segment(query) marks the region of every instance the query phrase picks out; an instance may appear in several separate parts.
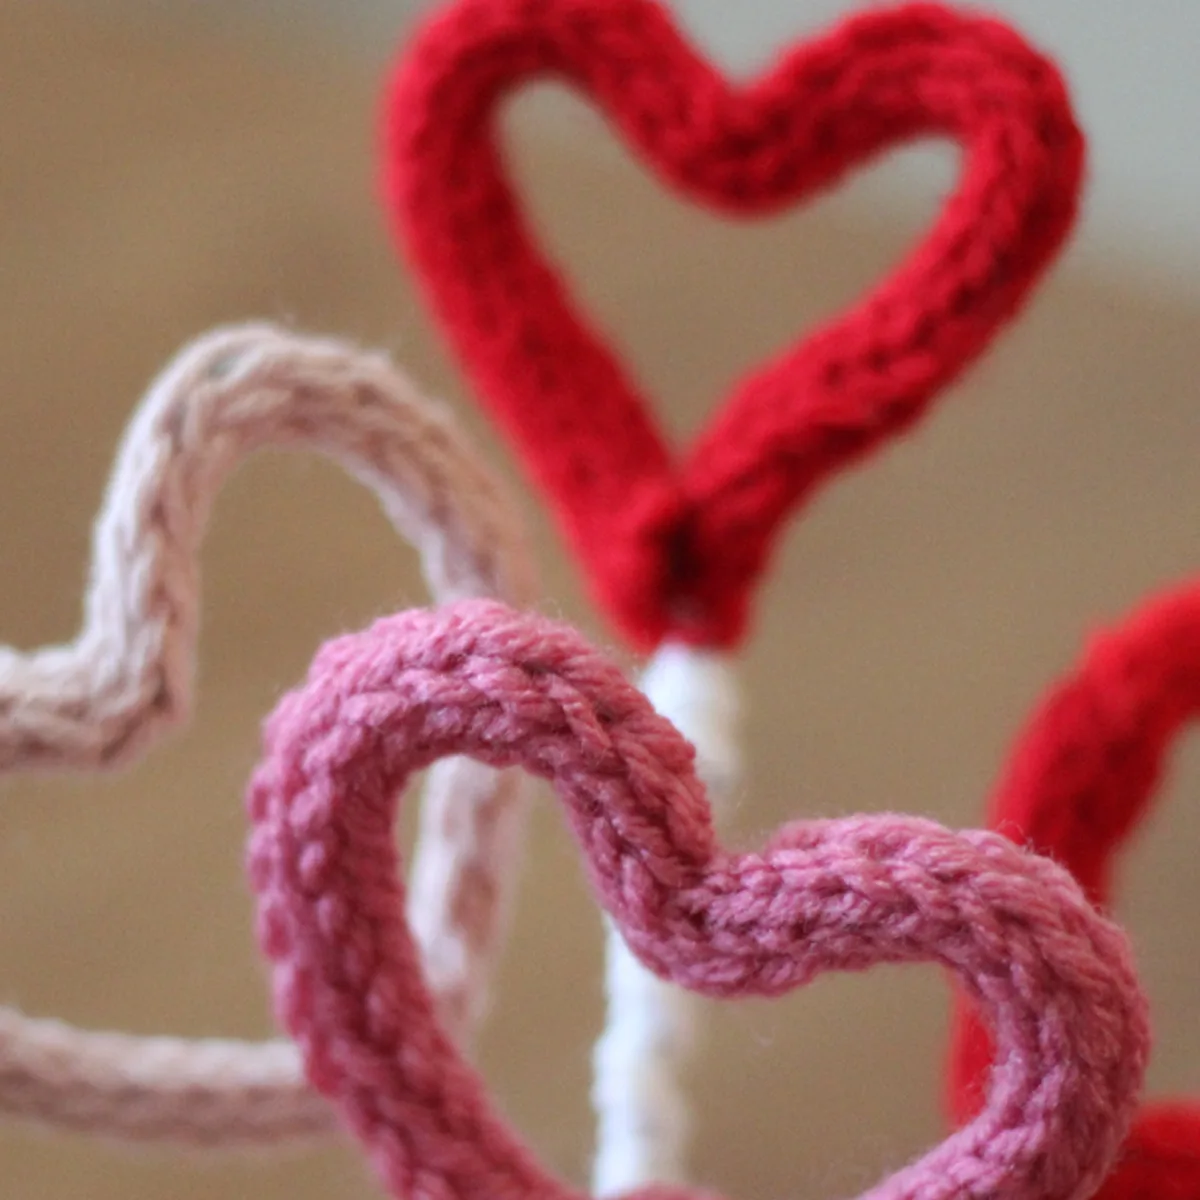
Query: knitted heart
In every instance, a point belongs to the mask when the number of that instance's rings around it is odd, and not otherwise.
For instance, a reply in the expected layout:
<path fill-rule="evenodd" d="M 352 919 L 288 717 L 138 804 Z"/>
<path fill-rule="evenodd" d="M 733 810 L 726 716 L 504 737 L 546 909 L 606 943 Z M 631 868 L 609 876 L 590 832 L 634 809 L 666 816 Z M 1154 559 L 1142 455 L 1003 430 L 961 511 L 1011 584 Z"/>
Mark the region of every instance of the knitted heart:
<path fill-rule="evenodd" d="M 743 634 L 750 592 L 784 517 L 829 477 L 914 424 L 937 393 L 974 360 L 1020 307 L 1063 243 L 1076 213 L 1085 147 L 1057 69 L 1002 23 L 932 4 L 874 9 L 789 52 L 755 83 L 733 85 L 696 53 L 655 0 L 458 0 L 424 24 L 398 66 L 386 105 L 385 190 L 396 233 L 471 380 L 549 497 L 600 602 L 641 648 L 671 638 L 721 647 Z M 955 140 L 964 151 L 961 180 L 925 240 L 861 302 L 747 375 L 681 464 L 676 466 L 636 384 L 577 308 L 519 208 L 497 140 L 497 109 L 524 82 L 555 75 L 590 96 L 648 167 L 684 197 L 736 217 L 760 216 L 799 203 L 890 148 L 931 134 Z"/>
<path fill-rule="evenodd" d="M 24 652 L 0 645 L 0 774 L 35 768 L 95 769 L 128 764 L 189 713 L 199 614 L 199 553 L 212 504 L 229 474 L 257 450 L 305 447 L 331 457 L 374 491 L 397 531 L 416 544 L 433 594 L 441 600 L 496 593 L 522 604 L 531 596 L 533 572 L 520 524 L 507 500 L 450 422 L 385 359 L 334 340 L 302 337 L 266 324 L 215 330 L 185 347 L 155 381 L 127 430 L 96 527 L 84 627 L 73 643 Z M 292 1043 L 138 1037 L 85 1031 L 0 1008 L 0 1114 L 53 1127 L 140 1141 L 175 1141 L 217 1148 L 330 1132 L 336 1126 L 326 1102 L 308 1088 Z M 477 1024 L 512 882 L 511 855 L 524 806 L 517 776 L 500 776 L 462 759 L 441 763 L 429 780 L 414 866 L 414 921 L 441 1012 L 456 1033 L 466 1036 Z"/>
<path fill-rule="evenodd" d="M 989 825 L 1051 857 L 1071 871 L 1097 905 L 1110 905 L 1113 861 L 1145 815 L 1163 774 L 1166 756 L 1181 727 L 1200 713 L 1200 586 L 1193 584 L 1152 599 L 1115 628 L 1093 640 L 1082 663 L 1072 675 L 1052 689 L 1020 737 L 989 808 Z M 1149 1104 L 1138 1113 L 1117 1167 L 1097 1195 L 1105 1200 L 1200 1200 L 1200 1104 L 1190 1099 Z M 972 1006 L 961 1002 L 957 1008 L 951 1058 L 951 1107 L 957 1119 L 967 1119 L 981 1102 L 981 1083 L 994 1056 L 989 1035 Z"/>
<path fill-rule="evenodd" d="M 465 754 L 496 767 L 518 765 L 554 784 L 601 902 L 642 962 L 663 977 L 712 997 L 778 996 L 830 969 L 864 969 L 876 963 L 932 961 L 956 973 L 987 1012 L 1003 1050 L 985 1109 L 972 1123 L 868 1193 L 874 1198 L 1085 1198 L 1108 1168 L 1132 1110 L 1147 1050 L 1145 1011 L 1123 935 L 1095 911 L 1068 873 L 991 832 L 952 833 L 926 820 L 888 815 L 793 823 L 779 829 L 762 852 L 734 853 L 718 846 L 691 747 L 614 666 L 571 629 L 484 601 L 467 601 L 435 611 L 409 611 L 330 643 L 317 655 L 305 685 L 283 700 L 266 726 L 266 754 L 250 785 L 250 877 L 258 898 L 259 940 L 272 963 L 277 1010 L 301 1048 L 310 1079 L 336 1104 L 395 1196 L 567 1200 L 577 1195 L 546 1172 L 497 1115 L 481 1082 L 440 1027 L 408 927 L 393 825 L 399 797 L 412 773 L 448 754 Z M 641 1196 L 692 1193 L 649 1187 Z"/>

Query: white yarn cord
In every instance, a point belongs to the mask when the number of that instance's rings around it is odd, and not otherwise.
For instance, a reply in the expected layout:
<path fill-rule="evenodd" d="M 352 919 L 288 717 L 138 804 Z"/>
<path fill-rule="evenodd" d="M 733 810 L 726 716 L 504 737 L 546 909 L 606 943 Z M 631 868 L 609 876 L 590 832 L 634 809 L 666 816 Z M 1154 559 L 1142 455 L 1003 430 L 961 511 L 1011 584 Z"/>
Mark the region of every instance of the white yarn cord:
<path fill-rule="evenodd" d="M 689 1107 L 682 1078 L 694 1044 L 698 1002 L 692 994 L 651 974 L 636 960 L 612 925 L 607 929 L 606 956 L 607 1023 L 594 1051 L 593 1103 L 597 1116 L 597 1144 L 592 1176 L 593 1190 L 597 1196 L 610 1196 L 652 1183 L 684 1185 L 690 1128 Z M 641 679 L 643 689 L 659 713 L 671 720 L 696 748 L 698 773 L 709 791 L 718 821 L 729 803 L 741 772 L 738 739 L 739 694 L 732 664 L 724 655 L 668 642 L 654 656 Z"/>

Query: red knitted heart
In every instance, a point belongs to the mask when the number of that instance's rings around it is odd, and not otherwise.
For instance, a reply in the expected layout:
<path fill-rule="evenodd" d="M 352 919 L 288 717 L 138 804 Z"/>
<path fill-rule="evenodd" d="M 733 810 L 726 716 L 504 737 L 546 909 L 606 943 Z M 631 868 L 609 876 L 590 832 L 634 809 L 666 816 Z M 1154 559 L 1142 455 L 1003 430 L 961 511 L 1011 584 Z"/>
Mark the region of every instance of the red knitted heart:
<path fill-rule="evenodd" d="M 1146 812 L 1163 773 L 1167 752 L 1184 723 L 1200 715 L 1200 585 L 1194 584 L 1151 600 L 1119 626 L 1094 640 L 1077 671 L 1051 691 L 1022 734 L 989 808 L 990 826 L 1057 859 L 1074 874 L 1097 905 L 1110 904 L 1112 862 Z M 1097 1196 L 1103 1200 L 1200 1200 L 1200 1103 L 1182 1099 L 1148 1105 L 1139 1113 L 1118 1165 Z M 994 1052 L 986 1029 L 973 1008 L 961 999 L 956 1012 L 950 1067 L 950 1096 L 953 1115 L 961 1121 L 972 1115 L 982 1101 L 982 1085 Z"/>
<path fill-rule="evenodd" d="M 409 777 L 444 756 L 464 754 L 496 767 L 519 765 L 552 783 L 569 821 L 597 896 L 639 960 L 663 977 L 712 997 L 779 996 L 830 970 L 862 970 L 880 962 L 937 962 L 955 974 L 986 1009 L 1004 1053 L 979 1118 L 866 1194 L 876 1200 L 1083 1200 L 1110 1166 L 1140 1088 L 1148 1038 L 1144 1008 L 1123 933 L 1098 913 L 1064 870 L 991 832 L 954 833 L 924 819 L 886 814 L 787 824 L 758 852 L 732 852 L 718 845 L 690 746 L 608 660 L 567 627 L 490 602 L 473 601 L 391 617 L 322 649 L 304 686 L 285 698 L 267 725 L 266 754 L 251 786 L 251 879 L 258 895 L 260 940 L 273 963 L 277 1009 L 301 1048 L 309 1077 L 363 1141 L 394 1196 L 417 1200 L 581 1200 L 546 1170 L 498 1116 L 480 1079 L 439 1024 L 408 923 L 393 823 Z M 643 1200 L 698 1200 L 696 1192 L 650 1188 L 629 1194 Z"/>
<path fill-rule="evenodd" d="M 826 478 L 916 422 L 935 394 L 982 352 L 1059 250 L 1076 213 L 1085 148 L 1056 68 L 1002 23 L 929 4 L 872 10 L 793 50 L 751 85 L 732 85 L 697 54 L 654 0 L 457 0 L 419 31 L 395 73 L 386 112 L 386 191 L 396 230 L 456 351 L 480 393 L 550 498 L 601 602 L 636 643 L 647 648 L 665 636 L 725 647 L 743 635 L 751 591 L 782 519 Z M 581 316 L 522 216 L 496 142 L 496 110 L 509 93 L 538 76 L 560 76 L 591 97 L 648 165 L 683 196 L 734 216 L 758 216 L 800 202 L 886 150 L 930 134 L 954 139 L 964 149 L 961 180 L 926 239 L 860 303 L 746 376 L 680 467 L 675 465 L 644 400 L 618 360 Z"/>

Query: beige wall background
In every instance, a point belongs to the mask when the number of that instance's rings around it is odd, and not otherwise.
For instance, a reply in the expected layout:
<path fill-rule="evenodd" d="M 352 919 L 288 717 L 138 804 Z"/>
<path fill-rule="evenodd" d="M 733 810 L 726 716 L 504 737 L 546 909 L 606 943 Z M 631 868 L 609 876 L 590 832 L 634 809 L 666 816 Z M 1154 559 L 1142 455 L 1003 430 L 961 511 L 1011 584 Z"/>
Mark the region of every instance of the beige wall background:
<path fill-rule="evenodd" d="M 976 822 L 1006 746 L 1040 690 L 1072 661 L 1086 631 L 1197 567 L 1196 370 L 1200 309 L 1184 237 L 1156 258 L 1136 229 L 1124 241 L 1090 224 L 1026 316 L 912 440 L 834 486 L 792 531 L 765 593 L 746 664 L 750 774 L 731 833 L 748 841 L 789 816 L 899 807 L 960 825 Z M 555 606 L 604 637 L 556 540 L 502 449 L 478 420 L 393 257 L 374 203 L 371 142 L 378 64 L 349 40 L 310 36 L 299 21 L 247 25 L 112 8 L 0 0 L 0 347 L 0 633 L 20 647 L 70 637 L 77 625 L 90 524 L 120 432 L 148 380 L 185 339 L 216 322 L 263 315 L 389 347 L 425 385 L 450 399 L 525 500 Z M 260 1036 L 271 1029 L 241 870 L 241 791 L 257 750 L 257 721 L 302 672 L 320 639 L 423 597 L 412 554 L 396 543 L 370 498 L 321 461 L 275 457 L 254 463 L 223 494 L 204 554 L 206 597 L 196 724 L 121 777 L 12 779 L 0 789 L 0 1000 L 98 1026 Z M 529 103 L 515 109 L 510 133 L 537 212 L 592 305 L 660 396 L 669 426 L 685 436 L 744 366 L 858 293 L 919 232 L 935 197 L 885 188 L 887 169 L 806 211 L 753 228 L 729 227 L 658 192 L 582 110 L 555 126 Z M 936 1138 L 946 992 L 935 972 L 909 968 L 823 981 L 782 1003 L 711 1007 L 710 1037 L 697 1072 L 698 1177 L 732 1196 L 849 1195 Z M 557 1168 L 582 1181 L 589 1147 L 588 1050 L 601 1020 L 599 924 L 552 803 L 537 811 L 516 926 L 481 1055 L 504 1108 Z M 370 1197 L 378 1193 L 350 1146 L 217 1164 L 9 1131 L 0 1134 L 2 1200 Z M 1152 1088 L 1185 1091 L 1200 1078 L 1200 962 L 1194 952 L 1200 758 L 1187 742 L 1158 815 L 1125 862 L 1122 911 L 1137 941 L 1159 1028 Z M 1156 86 L 1154 62 L 1142 61 L 1142 87 Z"/>

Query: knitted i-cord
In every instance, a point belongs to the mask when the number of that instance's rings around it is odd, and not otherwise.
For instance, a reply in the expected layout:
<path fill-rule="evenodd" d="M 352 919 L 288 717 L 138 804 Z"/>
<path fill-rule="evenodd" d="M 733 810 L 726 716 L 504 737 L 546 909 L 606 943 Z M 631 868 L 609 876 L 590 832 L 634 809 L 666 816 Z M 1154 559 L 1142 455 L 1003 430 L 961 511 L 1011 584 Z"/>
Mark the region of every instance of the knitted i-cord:
<path fill-rule="evenodd" d="M 683 986 L 716 998 L 781 995 L 828 970 L 863 970 L 876 963 L 934 961 L 957 975 L 986 1013 L 1001 1051 L 983 1111 L 966 1127 L 865 1194 L 873 1200 L 1085 1200 L 1108 1169 L 1133 1111 L 1149 1045 L 1146 1010 L 1123 934 L 1095 910 L 1067 872 L 992 832 L 953 833 L 927 820 L 887 814 L 785 824 L 759 852 L 734 852 L 719 846 L 691 747 L 614 665 L 568 627 L 484 601 L 466 601 L 436 610 L 405 612 L 322 648 L 303 686 L 284 698 L 265 727 L 266 752 L 250 786 L 250 877 L 258 898 L 258 936 L 271 961 L 278 1016 L 299 1042 L 310 1079 L 338 1108 L 394 1197 L 416 1200 L 575 1200 L 579 1195 L 548 1173 L 495 1112 L 483 1083 L 440 1024 L 409 927 L 393 826 L 407 779 L 445 754 L 467 754 L 497 769 L 517 765 L 553 783 L 600 901 L 645 967 Z M 694 1190 L 650 1185 L 631 1196 L 696 1198 Z"/>
<path fill-rule="evenodd" d="M 549 500 L 600 604 L 639 649 L 660 651 L 645 680 L 656 704 L 696 742 L 708 783 L 718 791 L 732 785 L 737 765 L 730 654 L 746 634 L 751 596 L 784 518 L 829 478 L 910 427 L 1019 309 L 1067 236 L 1076 212 L 1085 147 L 1056 67 L 1000 22 L 931 4 L 873 9 L 786 53 L 755 82 L 733 85 L 687 43 L 664 8 L 650 0 L 459 0 L 432 15 L 405 51 L 388 93 L 384 184 L 396 235 L 471 382 Z M 498 141 L 497 110 L 522 84 L 554 76 L 589 96 L 648 168 L 681 196 L 735 217 L 760 217 L 801 202 L 883 152 L 915 138 L 934 135 L 956 140 L 964 151 L 961 180 L 925 240 L 862 301 L 747 374 L 681 464 L 675 460 L 631 374 L 578 308 L 519 205 Z M 689 1017 L 684 999 L 638 972 L 615 938 L 610 944 L 610 1027 L 598 1046 L 596 1087 L 600 1124 L 594 1181 L 599 1192 L 618 1192 L 651 1179 L 681 1181 L 685 1126 L 677 1079 Z"/>
<path fill-rule="evenodd" d="M 1073 874 L 1094 902 L 1106 909 L 1112 901 L 1112 864 L 1145 815 L 1163 776 L 1169 751 L 1184 724 L 1200 714 L 1200 583 L 1194 582 L 1149 600 L 1118 625 L 1094 637 L 1076 670 L 1051 690 L 1022 733 L 989 805 L 989 824 L 1012 839 L 1052 856 Z M 1098 1192 L 1098 1200 L 1200 1200 L 1200 1104 L 1187 1098 L 1150 1103 L 1139 1111 L 1115 1169 Z M 976 1009 L 961 998 L 956 1011 L 950 1065 L 950 1100 L 955 1120 L 966 1120 L 977 1110 L 994 1047 Z"/>
<path fill-rule="evenodd" d="M 333 459 L 375 492 L 395 529 L 418 548 L 431 592 L 442 601 L 493 594 L 523 605 L 534 593 L 534 574 L 523 531 L 509 501 L 448 419 L 384 358 L 332 340 L 301 337 L 270 326 L 254 324 L 210 332 L 184 349 L 153 383 L 125 435 L 95 531 L 83 629 L 74 642 L 29 653 L 0 648 L 0 770 L 113 767 L 130 763 L 189 714 L 199 611 L 199 551 L 212 504 L 227 476 L 256 450 L 280 448 L 313 450 Z M 325 1101 L 309 1089 L 292 1043 L 148 1038 L 90 1032 L 0 1009 L 0 1112 L 7 1116 L 111 1138 L 233 1148 L 333 1132 L 337 1122 Z M 491 959 L 501 934 L 524 806 L 520 779 L 459 758 L 442 763 L 429 776 L 410 888 L 411 921 L 442 1016 L 457 1036 L 466 1039 L 481 1017 Z"/>

